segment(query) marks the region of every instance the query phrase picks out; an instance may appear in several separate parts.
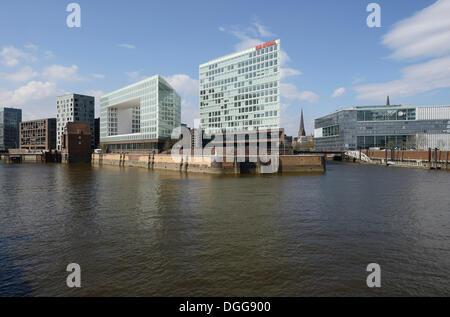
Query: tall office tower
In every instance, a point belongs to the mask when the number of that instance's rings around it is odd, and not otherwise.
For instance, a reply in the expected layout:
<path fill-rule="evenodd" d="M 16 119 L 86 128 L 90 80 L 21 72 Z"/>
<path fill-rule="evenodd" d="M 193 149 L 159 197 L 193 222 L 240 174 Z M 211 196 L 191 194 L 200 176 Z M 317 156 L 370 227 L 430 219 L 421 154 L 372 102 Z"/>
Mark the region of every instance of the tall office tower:
<path fill-rule="evenodd" d="M 22 109 L 17 109 L 4 107 L 0 109 L 0 151 L 8 151 L 8 149 L 18 149 L 20 145 L 19 137 L 20 125 L 22 118 Z"/>
<path fill-rule="evenodd" d="M 69 94 L 67 95 L 57 97 L 57 150 L 61 150 L 62 136 L 64 132 L 67 122 L 85 122 L 89 124 L 92 141 L 91 147 L 94 148 L 95 144 L 95 128 L 94 124 L 95 102 L 95 97 L 76 94 Z"/>
<path fill-rule="evenodd" d="M 170 142 L 173 129 L 180 126 L 181 99 L 177 92 L 159 75 L 154 76 L 102 96 L 100 100 L 100 145 L 106 152 L 114 152 L 131 151 L 138 152 L 164 151 Z"/>
<path fill-rule="evenodd" d="M 199 88 L 201 125 L 207 135 L 227 131 L 250 131 L 280 128 L 280 39 L 212 60 L 199 66 L 199 77 L 200 83 Z"/>

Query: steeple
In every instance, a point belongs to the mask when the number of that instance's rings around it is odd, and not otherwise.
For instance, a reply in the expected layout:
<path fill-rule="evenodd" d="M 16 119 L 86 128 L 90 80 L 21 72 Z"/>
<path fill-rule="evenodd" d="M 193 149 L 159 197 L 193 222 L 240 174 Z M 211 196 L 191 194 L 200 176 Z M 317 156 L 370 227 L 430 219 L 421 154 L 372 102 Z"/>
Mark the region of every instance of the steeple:
<path fill-rule="evenodd" d="M 298 137 L 306 136 L 306 134 L 304 126 L 303 109 L 301 109 L 300 126 L 299 132 L 298 133 Z"/>
<path fill-rule="evenodd" d="M 390 106 L 390 99 L 388 94 L 387 97 L 386 106 Z"/>

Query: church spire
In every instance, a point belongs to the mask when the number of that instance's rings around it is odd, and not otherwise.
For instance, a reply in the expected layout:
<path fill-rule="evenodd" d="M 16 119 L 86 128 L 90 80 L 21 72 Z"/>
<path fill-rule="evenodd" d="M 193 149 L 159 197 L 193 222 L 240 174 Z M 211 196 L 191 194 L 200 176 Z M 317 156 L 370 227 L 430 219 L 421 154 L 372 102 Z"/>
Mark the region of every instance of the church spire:
<path fill-rule="evenodd" d="M 300 126 L 300 128 L 298 134 L 299 137 L 306 136 L 306 132 L 304 126 L 303 109 L 301 109 Z"/>
<path fill-rule="evenodd" d="M 390 106 L 390 98 L 388 94 L 387 97 L 386 106 Z"/>

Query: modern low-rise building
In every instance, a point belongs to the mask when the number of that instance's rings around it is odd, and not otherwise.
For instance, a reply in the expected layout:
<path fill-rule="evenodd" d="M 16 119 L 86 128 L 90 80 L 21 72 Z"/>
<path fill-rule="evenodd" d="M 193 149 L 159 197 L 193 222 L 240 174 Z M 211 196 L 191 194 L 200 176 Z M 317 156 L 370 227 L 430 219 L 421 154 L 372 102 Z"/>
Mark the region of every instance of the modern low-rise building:
<path fill-rule="evenodd" d="M 178 93 L 159 75 L 154 76 L 102 96 L 100 100 L 100 143 L 104 152 L 158 152 L 170 149 L 172 130 L 180 126 L 181 108 L 181 99 Z"/>
<path fill-rule="evenodd" d="M 0 109 L 0 151 L 3 152 L 7 151 L 10 149 L 19 149 L 20 139 L 19 135 L 20 133 L 20 124 L 22 120 L 22 110 L 13 108 L 4 107 Z"/>
<path fill-rule="evenodd" d="M 315 120 L 314 142 L 316 151 L 341 151 L 374 148 L 422 149 L 437 148 L 444 150 L 450 150 L 450 106 L 426 106 L 422 107 L 403 105 L 388 105 L 384 106 L 357 106 L 340 110 Z"/>
<path fill-rule="evenodd" d="M 48 119 L 42 119 L 30 121 L 21 122 L 20 127 L 20 149 L 25 150 L 44 151 L 48 151 L 56 149 L 56 118 L 50 118 Z"/>
<path fill-rule="evenodd" d="M 94 124 L 95 104 L 95 97 L 77 94 L 68 94 L 66 95 L 57 97 L 57 149 L 61 150 L 62 137 L 65 128 L 68 122 L 85 122 L 89 124 L 92 139 L 91 142 L 91 148 L 94 148 L 95 144 L 95 128 Z"/>
<path fill-rule="evenodd" d="M 207 135 L 226 132 L 251 131 L 280 128 L 280 40 L 276 40 L 212 60 L 199 66 L 199 89 L 201 126 Z"/>

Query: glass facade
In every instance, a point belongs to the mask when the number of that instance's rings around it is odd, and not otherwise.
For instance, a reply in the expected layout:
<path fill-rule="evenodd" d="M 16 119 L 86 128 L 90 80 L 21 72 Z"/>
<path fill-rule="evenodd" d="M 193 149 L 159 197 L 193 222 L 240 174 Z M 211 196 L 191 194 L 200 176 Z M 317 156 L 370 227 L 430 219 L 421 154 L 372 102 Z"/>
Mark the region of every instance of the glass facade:
<path fill-rule="evenodd" d="M 341 110 L 315 120 L 315 131 L 314 136 L 315 149 L 319 151 L 341 151 L 372 148 L 397 148 L 402 149 L 427 148 L 428 144 L 418 144 L 417 135 L 450 135 L 450 111 L 447 111 L 447 107 L 431 107 L 391 106 L 371 106 L 369 107 L 354 107 Z M 429 119 L 430 115 L 426 114 L 432 114 L 434 119 Z"/>
<path fill-rule="evenodd" d="M 134 84 L 115 91 L 101 97 L 100 102 L 100 143 L 123 142 L 129 142 L 137 144 L 143 140 L 170 139 L 173 128 L 180 126 L 181 98 L 171 86 L 160 76 L 157 75 Z M 112 147 L 123 148 L 116 145 Z"/>
<path fill-rule="evenodd" d="M 381 109 L 361 110 L 357 111 L 357 121 L 393 121 L 400 120 L 405 121 L 412 120 L 416 120 L 416 108 L 410 108 L 408 109 Z"/>
<path fill-rule="evenodd" d="M 22 109 L 6 108 L 0 108 L 0 151 L 6 151 L 9 149 L 18 149 L 20 146 L 19 133 L 20 135 L 20 124 L 22 121 Z"/>
<path fill-rule="evenodd" d="M 280 41 L 277 40 L 216 59 L 199 66 L 199 92 L 201 125 L 207 135 L 225 131 L 247 131 L 269 129 L 278 129 L 280 125 Z"/>

